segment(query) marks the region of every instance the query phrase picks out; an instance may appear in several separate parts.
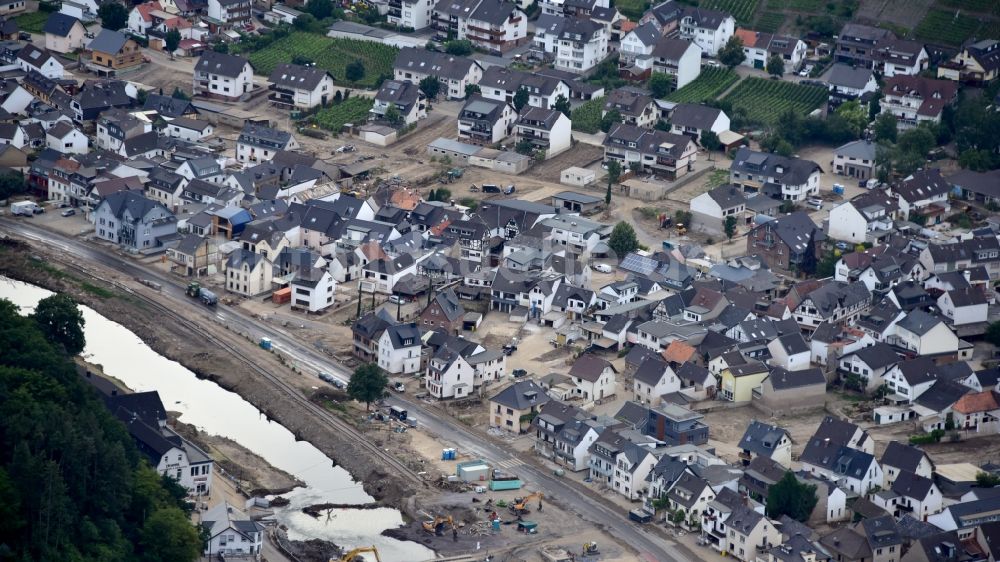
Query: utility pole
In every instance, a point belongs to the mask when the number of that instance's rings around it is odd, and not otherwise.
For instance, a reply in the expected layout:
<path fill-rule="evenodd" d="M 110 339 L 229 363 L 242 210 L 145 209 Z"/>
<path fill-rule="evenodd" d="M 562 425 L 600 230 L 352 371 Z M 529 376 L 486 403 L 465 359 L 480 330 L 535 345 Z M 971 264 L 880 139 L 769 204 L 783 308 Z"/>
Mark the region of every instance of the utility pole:
<path fill-rule="evenodd" d="M 362 288 L 362 283 L 359 278 L 358 293 L 358 297 L 357 318 L 359 319 L 361 318 L 362 306 L 363 295 Z"/>

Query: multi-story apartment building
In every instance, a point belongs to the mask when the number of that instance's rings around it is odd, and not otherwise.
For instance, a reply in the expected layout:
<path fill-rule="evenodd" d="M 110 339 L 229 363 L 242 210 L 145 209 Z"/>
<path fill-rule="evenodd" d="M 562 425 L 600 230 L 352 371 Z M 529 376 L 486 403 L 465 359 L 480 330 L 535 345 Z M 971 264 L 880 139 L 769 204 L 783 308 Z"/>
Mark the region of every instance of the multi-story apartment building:
<path fill-rule="evenodd" d="M 605 160 L 618 160 L 625 167 L 630 167 L 632 163 L 639 163 L 643 170 L 674 180 L 687 174 L 692 168 L 697 156 L 697 146 L 688 136 L 641 128 L 631 125 L 620 124 L 614 125 L 604 141 L 605 153 Z"/>

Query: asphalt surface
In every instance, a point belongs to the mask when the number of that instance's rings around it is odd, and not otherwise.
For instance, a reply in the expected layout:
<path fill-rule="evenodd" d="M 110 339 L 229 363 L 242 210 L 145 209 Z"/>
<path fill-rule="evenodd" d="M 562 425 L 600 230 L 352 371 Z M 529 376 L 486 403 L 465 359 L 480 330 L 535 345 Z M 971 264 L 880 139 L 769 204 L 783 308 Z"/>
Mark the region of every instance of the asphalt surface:
<path fill-rule="evenodd" d="M 631 522 L 620 509 L 593 497 L 594 492 L 580 487 L 534 465 L 523 463 L 518 453 L 471 431 L 458 422 L 446 417 L 438 417 L 420 402 L 394 395 L 387 402 L 407 409 L 410 416 L 417 418 L 420 425 L 431 433 L 445 437 L 463 451 L 495 464 L 515 465 L 512 469 L 535 489 L 543 492 L 548 499 L 557 501 L 564 508 L 574 512 L 583 520 L 603 528 L 617 540 L 637 550 L 641 559 L 651 562 L 662 561 L 691 562 L 698 558 Z M 0 221 L 0 229 L 29 240 L 45 243 L 75 257 L 81 263 L 95 263 L 112 268 L 126 276 L 150 280 L 162 284 L 162 291 L 185 302 L 183 281 L 117 255 L 114 251 L 93 245 L 32 224 L 31 219 L 4 217 Z M 345 382 L 351 376 L 349 371 L 280 328 L 263 324 L 236 310 L 223 306 L 208 308 L 190 300 L 189 309 L 193 314 L 216 319 L 248 333 L 270 338 L 277 349 L 304 365 L 334 374 Z"/>

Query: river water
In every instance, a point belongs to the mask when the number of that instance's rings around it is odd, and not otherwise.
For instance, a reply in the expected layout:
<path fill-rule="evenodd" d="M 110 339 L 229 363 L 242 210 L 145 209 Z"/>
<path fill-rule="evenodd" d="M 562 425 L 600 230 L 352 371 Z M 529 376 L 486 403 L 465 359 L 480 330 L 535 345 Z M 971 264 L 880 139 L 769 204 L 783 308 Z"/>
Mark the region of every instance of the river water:
<path fill-rule="evenodd" d="M 88 307 L 81 307 L 85 319 L 86 347 L 82 355 L 89 361 L 102 366 L 106 374 L 121 381 L 134 391 L 157 390 L 167 410 L 181 413 L 181 420 L 205 432 L 230 438 L 259 455 L 272 465 L 293 475 L 306 484 L 283 496 L 290 500 L 289 506 L 275 509 L 276 520 L 288 527 L 288 536 L 295 540 L 322 539 L 349 547 L 375 545 L 383 561 L 412 562 L 434 558 L 433 552 L 417 543 L 400 541 L 379 535 L 383 530 L 400 526 L 403 522 L 400 511 L 389 508 L 367 509 L 337 509 L 316 519 L 301 512 L 302 507 L 321 503 L 362 504 L 374 501 L 345 469 L 334 466 L 331 460 L 309 443 L 295 440 L 294 435 L 278 423 L 269 421 L 259 410 L 236 394 L 225 390 L 212 382 L 198 378 L 182 365 L 158 354 L 125 327 L 102 316 Z M 40 299 L 53 294 L 45 289 L 0 277 L 0 297 L 12 301 L 27 315 Z"/>

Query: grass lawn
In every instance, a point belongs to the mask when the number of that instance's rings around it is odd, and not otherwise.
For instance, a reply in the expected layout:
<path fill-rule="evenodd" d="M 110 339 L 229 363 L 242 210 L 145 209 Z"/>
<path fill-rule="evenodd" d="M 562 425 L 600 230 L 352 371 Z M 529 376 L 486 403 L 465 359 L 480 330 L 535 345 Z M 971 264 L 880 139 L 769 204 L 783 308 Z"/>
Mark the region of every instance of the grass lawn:
<path fill-rule="evenodd" d="M 764 125 L 773 125 L 785 111 L 790 110 L 806 114 L 820 106 L 828 97 L 828 91 L 821 87 L 800 85 L 796 83 L 752 77 L 744 80 L 723 99 L 732 103 L 734 111 L 740 110 L 750 121 Z"/>
<path fill-rule="evenodd" d="M 669 101 L 688 103 L 699 103 L 715 99 L 727 89 L 740 79 L 735 71 L 724 68 L 707 67 L 702 69 L 700 75 L 693 81 L 682 88 L 668 95 L 665 99 Z"/>
<path fill-rule="evenodd" d="M 43 32 L 43 28 L 48 19 L 50 13 L 46 12 L 32 12 L 21 14 L 15 17 L 17 23 L 20 30 L 39 34 Z"/>
<path fill-rule="evenodd" d="M 266 76 L 280 63 L 289 62 L 296 56 L 304 57 L 312 61 L 319 67 L 331 72 L 338 84 L 373 88 L 377 88 L 385 78 L 392 76 L 392 65 L 398 52 L 397 48 L 379 43 L 349 39 L 331 38 L 322 35 L 303 32 L 293 32 L 287 36 L 277 40 L 266 47 L 249 54 L 249 58 L 257 73 Z M 365 68 L 364 78 L 355 83 L 345 80 L 345 67 L 355 60 L 361 60 Z"/>

